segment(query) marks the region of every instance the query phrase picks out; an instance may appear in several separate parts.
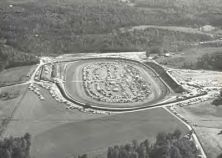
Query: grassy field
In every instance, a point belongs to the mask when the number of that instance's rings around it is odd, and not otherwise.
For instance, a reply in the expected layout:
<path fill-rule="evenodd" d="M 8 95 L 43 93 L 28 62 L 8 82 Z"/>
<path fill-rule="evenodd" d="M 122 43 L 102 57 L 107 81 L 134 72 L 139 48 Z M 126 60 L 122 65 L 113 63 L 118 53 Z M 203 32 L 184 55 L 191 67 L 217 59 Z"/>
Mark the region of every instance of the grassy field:
<path fill-rule="evenodd" d="M 22 85 L 20 86 L 16 86 L 10 87 L 0 88 L 0 93 L 8 92 L 10 94 L 12 92 L 14 93 L 15 91 L 18 92 L 18 96 L 17 94 L 16 97 L 12 99 L 4 100 L 0 99 L 0 131 L 0 135 L 2 131 L 5 127 L 6 127 L 9 119 L 12 115 L 14 111 L 15 111 L 17 107 L 20 103 L 21 99 L 23 98 L 23 94 L 24 94 L 27 88 L 27 86 L 26 85 Z"/>
<path fill-rule="evenodd" d="M 188 120 L 198 125 L 194 127 L 194 128 L 197 133 L 204 148 L 209 158 L 214 158 L 218 156 L 221 152 L 222 146 L 222 136 L 217 134 L 221 131 L 222 127 L 222 117 L 221 119 L 222 111 L 222 106 L 215 106 L 211 104 L 212 100 L 200 104 L 196 104 L 181 108 L 179 106 L 176 111 L 177 111 Z"/>
<path fill-rule="evenodd" d="M 30 71 L 31 72 L 35 66 L 22 66 L 24 67 L 19 67 L 7 69 L 1 72 L 0 73 L 0 87 L 3 86 L 5 86 L 15 84 L 21 83 L 27 81 L 29 78 L 30 73 L 31 75 Z"/>
<path fill-rule="evenodd" d="M 80 112 L 76 110 L 70 111 L 72 110 L 66 110 L 66 105 L 58 102 L 52 98 L 48 91 L 45 90 L 40 88 L 40 93 L 44 96 L 45 100 L 41 101 L 36 94 L 31 91 L 28 91 L 25 95 L 13 117 L 13 119 L 9 125 L 5 135 L 8 136 L 12 135 L 17 136 L 25 135 L 24 134 L 25 132 L 29 132 L 34 136 L 49 129 L 68 122 L 77 122 L 82 120 L 95 118 L 97 117 L 101 117 L 104 115 L 89 114 Z"/>
<path fill-rule="evenodd" d="M 20 86 L 16 86 L 10 87 L 0 88 L 0 93 L 4 92 L 8 92 L 8 93 L 12 92 L 16 92 L 15 91 L 19 93 L 19 94 L 16 98 L 5 100 L 1 100 L 0 98 L 0 118 L 4 118 L 10 115 L 12 111 L 12 108 L 13 110 L 15 105 L 22 97 L 22 96 L 24 93 L 27 87 L 27 85 L 22 85 Z"/>
<path fill-rule="evenodd" d="M 187 128 L 176 119 L 163 109 L 155 109 L 153 110 L 122 114 L 84 121 L 72 123 L 71 122 L 51 129 L 40 134 L 33 138 L 32 154 L 38 158 L 59 158 L 69 156 L 70 154 L 81 153 L 90 153 L 96 151 L 100 151 L 105 149 L 111 145 L 124 143 L 129 142 L 134 139 L 140 140 L 145 138 L 149 138 L 149 140 L 153 141 L 157 133 L 162 131 L 167 132 L 171 132 L 175 129 L 180 129 L 183 133 L 183 134 L 187 132 Z"/>

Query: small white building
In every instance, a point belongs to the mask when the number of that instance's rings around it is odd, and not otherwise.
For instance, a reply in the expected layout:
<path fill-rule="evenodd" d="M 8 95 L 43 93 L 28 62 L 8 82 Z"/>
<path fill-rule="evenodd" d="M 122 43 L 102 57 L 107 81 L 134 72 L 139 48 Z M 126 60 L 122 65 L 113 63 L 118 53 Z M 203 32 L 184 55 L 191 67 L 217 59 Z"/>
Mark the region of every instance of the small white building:
<path fill-rule="evenodd" d="M 126 3 L 130 3 L 130 0 L 120 0 L 120 2 Z"/>
<path fill-rule="evenodd" d="M 113 87 L 113 92 L 118 92 L 119 90 L 118 86 L 117 88 L 116 86 L 114 89 Z"/>
<path fill-rule="evenodd" d="M 166 57 L 170 57 L 170 53 L 165 53 L 164 57 L 165 56 Z"/>
<path fill-rule="evenodd" d="M 216 28 L 214 26 L 210 25 L 205 25 L 201 27 L 200 26 L 200 31 L 207 32 L 214 31 Z"/>

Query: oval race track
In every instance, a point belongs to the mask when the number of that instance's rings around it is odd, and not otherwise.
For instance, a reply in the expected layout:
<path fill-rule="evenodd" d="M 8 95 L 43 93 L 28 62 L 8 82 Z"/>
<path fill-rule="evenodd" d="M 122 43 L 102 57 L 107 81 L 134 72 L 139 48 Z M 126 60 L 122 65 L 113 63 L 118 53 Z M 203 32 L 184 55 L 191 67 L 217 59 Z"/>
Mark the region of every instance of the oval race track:
<path fill-rule="evenodd" d="M 112 110 L 110 111 L 117 110 L 129 110 L 153 106 L 166 97 L 169 91 L 165 84 L 157 77 L 155 72 L 153 72 L 153 70 L 139 62 L 131 60 L 124 59 L 102 58 L 96 58 L 90 59 L 82 59 L 70 62 L 67 63 L 65 74 L 64 91 L 68 98 L 74 102 L 75 103 L 79 103 L 82 105 L 89 105 L 90 107 L 102 110 Z M 125 103 L 121 102 L 122 103 L 114 102 L 108 102 L 95 99 L 88 95 L 84 86 L 83 73 L 83 71 L 84 67 L 91 66 L 89 67 L 96 65 L 94 64 L 102 63 L 109 64 L 114 62 L 116 62 L 126 64 L 131 66 L 137 70 L 141 74 L 141 78 L 142 78 L 147 82 L 149 83 L 149 88 L 151 92 L 151 94 L 147 96 L 144 100 L 140 101 L 130 102 Z"/>

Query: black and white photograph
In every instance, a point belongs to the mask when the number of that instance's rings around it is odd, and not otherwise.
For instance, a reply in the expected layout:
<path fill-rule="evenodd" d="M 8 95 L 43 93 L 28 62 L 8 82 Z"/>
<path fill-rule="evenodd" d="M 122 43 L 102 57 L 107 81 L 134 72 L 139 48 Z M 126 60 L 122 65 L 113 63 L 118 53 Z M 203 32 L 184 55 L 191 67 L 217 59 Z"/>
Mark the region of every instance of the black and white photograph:
<path fill-rule="evenodd" d="M 222 0 L 0 0 L 0 158 L 222 158 Z"/>

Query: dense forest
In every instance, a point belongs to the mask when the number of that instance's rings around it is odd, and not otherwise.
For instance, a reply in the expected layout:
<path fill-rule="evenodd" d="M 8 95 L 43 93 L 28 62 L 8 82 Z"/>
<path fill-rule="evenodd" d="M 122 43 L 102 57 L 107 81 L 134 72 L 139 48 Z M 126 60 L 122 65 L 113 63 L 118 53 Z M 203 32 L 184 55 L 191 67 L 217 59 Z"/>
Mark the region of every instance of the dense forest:
<path fill-rule="evenodd" d="M 0 140 L 0 158 L 30 158 L 30 152 L 31 138 L 30 134 L 26 133 L 23 137 L 12 137 L 6 138 L 2 140 Z"/>
<path fill-rule="evenodd" d="M 0 71 L 4 69 L 14 67 L 27 65 L 31 65 L 35 64 L 39 62 L 39 58 L 37 56 L 30 54 L 18 51 L 19 50 L 16 50 L 12 47 L 8 46 L 4 44 L 0 44 Z"/>
<path fill-rule="evenodd" d="M 103 1 L 95 0 L 74 0 L 76 1 L 60 4 L 45 2 L 24 3 L 18 4 L 11 8 L 7 6 L 9 4 L 1 5 L 0 24 L 0 35 L 8 41 L 5 43 L 22 51 L 38 54 L 42 53 L 49 54 L 57 53 L 61 54 L 69 52 L 75 52 L 79 49 L 90 48 L 85 41 L 89 36 L 90 37 L 96 40 L 100 39 L 100 34 L 107 34 L 118 28 L 126 26 L 131 26 L 143 24 L 155 24 L 155 21 L 161 21 L 165 19 L 165 15 L 158 15 L 159 19 L 158 20 L 148 12 L 131 7 L 116 1 L 107 0 Z M 73 50 L 66 47 L 78 47 Z M 102 43 L 98 43 L 99 46 Z M 82 35 L 87 35 L 86 37 Z"/>
<path fill-rule="evenodd" d="M 27 2 L 15 4 L 13 7 L 9 7 L 9 3 L 0 2 L 1 3 L 0 8 L 0 37 L 5 38 L 7 44 L 21 51 L 40 55 L 41 54 L 58 54 L 89 51 L 108 51 L 112 50 L 129 51 L 145 49 L 148 39 L 152 38 L 148 32 L 154 32 L 146 29 L 145 33 L 139 32 L 137 36 L 137 32 L 130 35 L 127 33 L 118 33 L 118 28 L 140 25 L 172 25 L 197 27 L 212 23 L 208 20 L 213 20 L 218 21 L 217 16 L 213 16 L 206 20 L 199 17 L 200 12 L 197 12 L 195 7 L 188 7 L 184 4 L 179 5 L 176 0 L 169 0 L 166 2 L 162 0 L 155 1 L 151 0 L 148 1 L 134 0 L 135 6 L 131 6 L 118 0 L 80 0 L 70 1 L 66 0 L 53 2 L 49 0 L 45 1 L 40 1 L 36 0 L 36 1 L 27 3 Z M 211 6 L 206 6 L 203 4 L 197 5 L 199 8 L 208 7 L 210 12 L 215 12 L 215 10 L 211 10 Z M 167 40 L 167 36 L 164 37 L 160 40 Z M 201 37 L 194 35 L 199 41 Z M 139 5 L 144 3 L 148 4 L 146 5 Z M 187 10 L 187 14 L 183 13 Z M 160 38 L 161 34 L 157 37 Z"/>
<path fill-rule="evenodd" d="M 120 0 L 56 0 L 58 1 L 47 0 L 43 1 L 37 0 L 29 2 L 25 1 L 6 1 L 0 1 L 0 43 L 13 49 L 13 53 L 8 53 L 11 55 L 4 56 L 6 50 L 1 51 L 0 62 L 1 68 L 5 68 L 10 67 L 36 63 L 34 56 L 71 53 L 86 52 L 137 51 L 148 51 L 154 47 L 159 47 L 163 51 L 177 51 L 189 47 L 191 42 L 197 42 L 212 39 L 206 35 L 192 34 L 173 31 L 162 30 L 151 28 L 143 30 L 123 31 L 119 28 L 129 28 L 133 26 L 144 25 L 187 26 L 197 28 L 204 25 L 210 24 L 221 28 L 221 6 L 218 0 L 214 0 L 210 3 L 206 0 L 150 0 L 130 0 L 127 2 Z"/>
<path fill-rule="evenodd" d="M 172 133 L 160 133 L 156 136 L 156 140 L 153 144 L 147 139 L 139 143 L 137 140 L 133 140 L 132 143 L 130 143 L 123 145 L 117 145 L 109 147 L 108 146 L 107 153 L 107 158 L 198 158 L 199 152 L 196 147 L 193 141 L 190 140 L 190 133 L 186 136 L 182 137 L 181 134 L 180 130 L 176 130 Z M 87 154 L 83 154 L 78 157 L 79 158 L 87 158 Z"/>
<path fill-rule="evenodd" d="M 220 95 L 215 99 L 213 100 L 212 104 L 216 106 L 221 106 L 222 104 L 222 88 L 220 91 Z M 221 156 L 222 156 L 222 155 L 221 154 Z"/>
<path fill-rule="evenodd" d="M 197 64 L 197 66 L 195 67 L 199 68 L 211 70 L 215 70 L 222 71 L 222 52 L 216 52 L 218 53 L 210 54 L 206 54 L 199 58 Z"/>
<path fill-rule="evenodd" d="M 185 62 L 181 61 L 181 63 L 179 60 L 184 60 L 184 58 L 178 60 L 178 57 L 177 59 L 175 59 L 176 62 L 172 65 L 175 66 L 175 64 L 179 64 L 175 67 L 179 66 L 179 68 L 187 69 L 200 70 L 209 70 L 218 71 L 222 71 L 222 52 L 220 51 L 215 51 L 213 52 L 212 52 L 204 54 L 204 53 L 199 56 L 193 61 L 186 60 Z M 166 64 L 171 62 L 173 60 L 171 60 L 167 61 L 161 62 L 161 64 Z M 182 64 L 181 65 L 181 66 L 178 65 Z"/>

